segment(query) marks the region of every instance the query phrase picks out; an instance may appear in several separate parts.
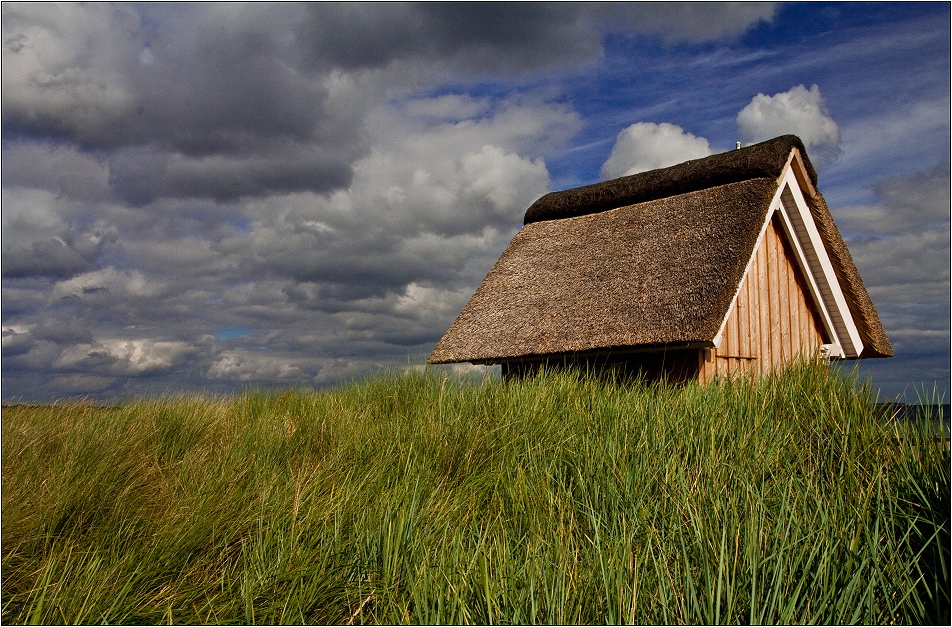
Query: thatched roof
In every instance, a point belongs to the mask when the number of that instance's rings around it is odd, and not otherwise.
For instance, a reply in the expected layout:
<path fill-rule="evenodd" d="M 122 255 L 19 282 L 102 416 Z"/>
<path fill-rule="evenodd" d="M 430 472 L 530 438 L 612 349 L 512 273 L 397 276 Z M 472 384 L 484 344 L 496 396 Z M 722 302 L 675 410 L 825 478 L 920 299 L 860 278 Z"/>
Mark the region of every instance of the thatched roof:
<path fill-rule="evenodd" d="M 595 213 L 616 208 L 757 178 L 776 179 L 782 172 L 790 156 L 792 148 L 797 148 L 804 157 L 807 153 L 800 139 L 792 134 L 744 148 L 682 163 L 677 165 L 559 192 L 552 192 L 541 197 L 526 211 L 524 224 L 546 220 L 566 218 Z M 816 186 L 816 174 L 811 164 L 805 160 L 811 182 Z"/>
<path fill-rule="evenodd" d="M 526 212 L 525 223 L 431 355 L 429 363 L 497 363 L 511 359 L 592 351 L 712 342 L 726 315 L 753 252 L 779 182 L 794 150 L 799 152 L 813 188 L 817 178 L 799 138 L 784 136 L 764 143 L 666 168 L 543 196 Z M 865 346 L 862 357 L 889 356 L 893 353 L 867 293 L 821 195 L 806 198 Z"/>

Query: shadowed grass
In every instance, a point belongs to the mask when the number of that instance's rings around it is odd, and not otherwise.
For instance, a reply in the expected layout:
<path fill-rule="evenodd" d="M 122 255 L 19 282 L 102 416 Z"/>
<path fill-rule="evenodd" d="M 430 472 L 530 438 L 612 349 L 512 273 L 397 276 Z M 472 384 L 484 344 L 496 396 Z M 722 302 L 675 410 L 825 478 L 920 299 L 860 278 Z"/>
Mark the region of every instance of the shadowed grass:
<path fill-rule="evenodd" d="M 759 381 L 726 381 L 713 385 L 614 384 L 569 373 L 551 373 L 512 383 L 462 383 L 430 373 L 387 376 L 327 391 L 250 392 L 232 399 L 172 398 L 136 401 L 115 409 L 79 407 L 3 409 L 2 619 L 8 623 L 189 623 L 834 623 L 949 622 L 949 454 L 934 438 L 932 428 L 880 416 L 866 390 L 819 367 L 801 366 Z"/>

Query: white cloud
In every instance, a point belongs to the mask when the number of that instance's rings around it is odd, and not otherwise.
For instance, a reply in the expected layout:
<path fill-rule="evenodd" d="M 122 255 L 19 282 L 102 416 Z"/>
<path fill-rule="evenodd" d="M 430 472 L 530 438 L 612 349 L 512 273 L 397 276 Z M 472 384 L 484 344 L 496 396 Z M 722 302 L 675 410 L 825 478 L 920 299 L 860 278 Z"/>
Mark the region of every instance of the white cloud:
<path fill-rule="evenodd" d="M 436 288 L 419 285 L 413 281 L 406 286 L 404 294 L 398 298 L 394 310 L 398 313 L 413 317 L 420 317 L 437 314 L 455 313 L 457 302 L 453 297 L 458 295 Z"/>
<path fill-rule="evenodd" d="M 109 267 L 83 274 L 56 284 L 52 291 L 52 298 L 57 299 L 72 297 L 88 299 L 95 299 L 97 295 L 109 294 L 107 300 L 112 301 L 118 298 L 152 298 L 160 295 L 170 286 L 157 281 L 151 280 L 140 272 L 119 270 L 113 267 Z"/>
<path fill-rule="evenodd" d="M 490 98 L 479 98 L 464 94 L 446 94 L 435 98 L 418 98 L 409 100 L 405 105 L 407 114 L 413 117 L 431 118 L 435 121 L 456 121 L 477 118 L 490 112 L 492 104 Z"/>
<path fill-rule="evenodd" d="M 177 341 L 157 341 L 150 339 L 105 339 L 95 343 L 73 345 L 64 349 L 54 365 L 54 368 L 68 370 L 77 368 L 95 370 L 102 374 L 110 374 L 116 376 L 138 375 L 169 370 L 195 349 L 189 343 Z"/>
<path fill-rule="evenodd" d="M 527 199 L 522 191 L 527 188 L 543 189 L 548 182 L 548 172 L 542 159 L 529 160 L 514 153 L 508 153 L 496 146 L 484 145 L 479 152 L 465 155 L 461 160 L 460 166 L 466 183 L 464 194 L 474 196 L 480 200 L 484 199 L 490 203 L 494 213 L 502 215 L 511 215 L 513 211 L 520 211 L 525 209 Z"/>
<path fill-rule="evenodd" d="M 610 179 L 674 165 L 687 160 L 705 157 L 713 153 L 707 140 L 684 131 L 681 127 L 668 123 L 659 124 L 644 122 L 639 122 L 628 127 L 619 133 L 616 142 L 608 159 L 602 167 L 601 174 L 604 179 Z"/>
<path fill-rule="evenodd" d="M 458 364 L 452 364 L 448 366 L 453 375 L 459 377 L 479 377 L 481 378 L 489 376 L 494 372 L 498 372 L 500 366 L 490 366 L 466 363 L 460 363 Z"/>
<path fill-rule="evenodd" d="M 808 91 L 803 85 L 796 86 L 787 91 L 770 96 L 760 93 L 753 98 L 749 104 L 737 114 L 736 120 L 741 140 L 745 143 L 754 143 L 767 140 L 785 134 L 794 134 L 800 137 L 807 149 L 817 148 L 831 154 L 838 150 L 840 139 L 839 126 L 829 115 L 822 95 L 818 86 L 814 84 Z"/>
<path fill-rule="evenodd" d="M 295 365 L 292 361 L 301 362 L 300 358 L 291 360 L 277 356 L 247 351 L 228 351 L 220 356 L 208 369 L 207 376 L 213 379 L 222 379 L 245 382 L 256 381 L 278 381 L 299 380 L 306 377 L 301 365 Z"/>
<path fill-rule="evenodd" d="M 114 339 L 102 342 L 105 348 L 122 366 L 122 370 L 131 373 L 138 373 L 171 368 L 193 350 L 189 343 L 175 341 L 156 341 L 149 339 L 122 340 Z"/>
<path fill-rule="evenodd" d="M 452 377 L 456 379 L 469 380 L 477 380 L 489 377 L 499 376 L 500 368 L 498 365 L 486 365 L 466 363 L 459 363 L 455 364 L 427 365 L 423 364 L 409 365 L 402 370 L 408 374 L 416 374 L 428 372 L 437 372 L 447 378 Z"/>

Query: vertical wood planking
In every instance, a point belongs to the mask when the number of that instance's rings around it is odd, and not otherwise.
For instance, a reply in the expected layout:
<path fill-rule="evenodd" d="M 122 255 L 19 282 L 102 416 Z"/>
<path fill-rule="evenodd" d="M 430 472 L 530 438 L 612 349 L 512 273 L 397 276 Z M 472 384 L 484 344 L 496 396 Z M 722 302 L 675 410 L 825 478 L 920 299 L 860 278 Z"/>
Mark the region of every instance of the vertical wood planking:
<path fill-rule="evenodd" d="M 767 247 L 768 267 L 768 279 L 767 292 L 770 303 L 770 311 L 769 315 L 770 323 L 769 333 L 770 337 L 770 363 L 773 370 L 781 366 L 782 352 L 782 338 L 780 326 L 779 264 L 777 245 L 778 243 L 772 220 L 769 229 L 769 242 Z"/>
<path fill-rule="evenodd" d="M 756 295 L 758 290 L 757 281 L 758 274 L 757 261 L 757 251 L 754 251 L 753 258 L 745 280 L 746 286 L 746 295 L 748 307 L 747 314 L 747 328 L 746 333 L 748 337 L 748 350 L 750 355 L 759 358 L 759 354 L 760 350 L 758 336 L 758 322 L 757 317 L 759 314 L 756 302 Z M 749 371 L 758 366 L 758 359 L 750 363 Z"/>
<path fill-rule="evenodd" d="M 770 247 L 768 251 L 770 268 L 768 276 L 769 284 L 768 288 L 771 300 L 771 362 L 773 368 L 779 366 L 782 353 L 782 336 L 780 332 L 780 297 L 779 290 L 780 272 L 779 267 L 776 234 L 772 222 L 771 227 L 771 234 Z"/>
<path fill-rule="evenodd" d="M 797 293 L 795 287 L 791 287 L 795 284 L 795 270 L 794 261 L 791 257 L 787 255 L 789 245 L 784 237 L 783 244 L 784 256 L 787 280 L 784 286 L 784 290 L 787 297 L 787 316 L 789 331 L 788 339 L 789 347 L 789 352 L 787 356 L 788 361 L 797 357 L 799 352 L 798 347 L 799 330 L 796 324 Z"/>
<path fill-rule="evenodd" d="M 786 289 L 788 294 L 788 305 L 790 320 L 790 334 L 791 356 L 795 359 L 800 356 L 802 343 L 801 338 L 802 329 L 799 323 L 799 310 L 800 300 L 796 282 L 797 276 L 797 267 L 794 259 L 787 255 L 789 269 Z M 785 251 L 790 248 L 789 244 L 786 244 Z"/>
<path fill-rule="evenodd" d="M 738 296 L 737 321 L 738 334 L 737 345 L 738 355 L 745 356 L 749 356 L 749 326 L 747 323 L 747 317 L 749 308 L 747 298 L 746 280 L 741 284 Z M 747 360 L 738 360 L 738 371 L 741 375 L 747 371 Z"/>
<path fill-rule="evenodd" d="M 760 318 L 759 293 L 760 289 L 759 280 L 759 253 L 753 257 L 754 259 L 747 282 L 748 287 L 749 309 L 750 337 L 750 345 L 751 355 L 758 358 L 751 366 L 752 369 L 762 371 L 762 362 L 763 358 L 761 353 L 760 338 Z"/>
<path fill-rule="evenodd" d="M 795 308 L 792 308 L 792 314 L 794 318 L 796 333 L 795 335 L 797 343 L 798 353 L 804 357 L 810 342 L 807 333 L 806 319 L 803 313 L 803 300 L 800 296 L 800 272 L 796 265 L 794 269 L 798 271 L 794 273 L 791 289 L 793 294 L 797 296 L 795 302 Z"/>
<path fill-rule="evenodd" d="M 747 324 L 746 334 L 748 355 L 755 358 L 759 357 L 759 348 L 757 344 L 757 318 L 756 299 L 755 268 L 752 268 L 749 276 L 745 282 L 745 289 L 747 304 L 747 314 L 746 318 Z M 749 361 L 745 369 L 748 374 L 755 373 L 759 366 L 759 358 Z"/>
<path fill-rule="evenodd" d="M 742 306 L 740 295 L 739 293 L 734 309 L 729 316 L 730 320 L 730 343 L 731 345 L 730 354 L 735 355 L 739 354 L 739 345 L 740 341 L 739 322 L 741 314 L 740 306 L 741 308 Z"/>
<path fill-rule="evenodd" d="M 776 217 L 774 221 L 776 238 L 777 269 L 778 267 L 776 290 L 779 296 L 778 318 L 780 337 L 780 354 L 779 359 L 782 364 L 791 361 L 792 354 L 789 306 L 789 292 L 788 288 L 789 262 L 784 253 L 783 230 Z"/>
<path fill-rule="evenodd" d="M 738 311 L 738 349 L 740 355 L 750 356 L 750 337 L 748 285 L 749 281 L 744 278 L 738 297 L 739 306 Z"/>
<path fill-rule="evenodd" d="M 758 250 L 758 274 L 759 306 L 758 311 L 760 338 L 760 364 L 761 372 L 765 374 L 770 370 L 771 354 L 770 350 L 769 301 L 769 285 L 767 279 L 768 274 L 766 250 L 769 233 L 765 235 Z"/>
<path fill-rule="evenodd" d="M 720 347 L 711 351 L 712 360 L 708 361 L 703 350 L 699 351 L 699 370 L 702 381 L 710 381 L 719 376 L 733 376 L 757 373 L 765 374 L 797 358 L 809 356 L 819 345 L 827 340 L 804 275 L 795 259 L 793 247 L 788 240 L 779 217 L 775 214 L 768 224 L 760 244 L 754 253 L 747 274 L 738 290 L 736 301 L 726 320 Z"/>

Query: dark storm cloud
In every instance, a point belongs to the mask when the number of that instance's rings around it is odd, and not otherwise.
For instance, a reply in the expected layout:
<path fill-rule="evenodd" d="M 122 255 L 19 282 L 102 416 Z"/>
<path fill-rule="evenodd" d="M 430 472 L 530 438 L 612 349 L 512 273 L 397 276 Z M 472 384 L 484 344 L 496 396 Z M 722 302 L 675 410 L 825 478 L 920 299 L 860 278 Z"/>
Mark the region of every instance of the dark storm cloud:
<path fill-rule="evenodd" d="M 4 5 L 4 63 L 10 67 L 6 84 L 22 88 L 15 94 L 4 94 L 4 131 L 72 141 L 91 150 L 152 143 L 191 156 L 252 151 L 261 139 L 291 138 L 316 141 L 350 137 L 338 124 L 328 124 L 327 90 L 320 82 L 304 75 L 287 58 L 287 48 L 280 39 L 288 17 L 287 5 L 272 5 L 271 19 L 260 20 L 260 9 L 226 5 L 163 8 L 138 5 L 95 5 L 89 8 L 72 5 L 44 8 L 33 5 Z M 84 18 L 69 23 L 79 13 Z"/>
<path fill-rule="evenodd" d="M 419 59 L 442 59 L 458 67 L 481 70 L 532 69 L 569 61 L 591 60 L 601 51 L 597 33 L 598 25 L 591 10 L 579 4 L 513 3 L 429 3 L 411 4 L 385 3 L 373 6 L 350 4 L 310 5 L 308 19 L 301 25 L 298 38 L 306 60 L 311 67 L 334 67 L 351 70 L 385 67 L 393 61 Z"/>
<path fill-rule="evenodd" d="M 375 70 L 400 61 L 442 61 L 454 67 L 471 66 L 483 74 L 508 69 L 536 69 L 566 62 L 590 62 L 601 53 L 600 33 L 609 30 L 658 30 L 680 38 L 699 39 L 741 33 L 758 20 L 770 19 L 775 11 L 770 3 L 723 9 L 701 5 L 643 4 L 632 6 L 550 3 L 298 4 L 121 5 L 41 7 L 4 3 L 4 53 L 15 74 L 9 84 L 26 88 L 4 101 L 4 130 L 72 140 L 95 149 L 154 142 L 192 156 L 252 148 L 261 137 L 307 139 L 325 142 L 352 138 L 352 128 L 327 123 L 330 112 L 328 88 L 319 80 L 331 70 Z"/>
<path fill-rule="evenodd" d="M 265 196 L 272 193 L 303 191 L 326 192 L 345 187 L 350 182 L 352 174 L 350 163 L 341 160 L 341 152 L 305 144 L 287 144 L 270 151 L 260 148 L 246 155 L 208 155 L 196 158 L 178 153 L 170 153 L 150 147 L 119 149 L 109 158 L 110 180 L 116 195 L 133 206 L 142 206 L 160 198 L 209 198 L 221 201 L 232 201 L 245 196 Z"/>
<path fill-rule="evenodd" d="M 112 199 L 105 159 L 46 141 L 27 141 L 21 142 L 5 141 L 3 145 L 2 175 L 3 189 L 20 188 L 24 190 L 44 190 L 59 198 L 91 204 L 97 204 Z"/>
<path fill-rule="evenodd" d="M 3 277 L 20 278 L 35 276 L 43 276 L 61 278 L 67 278 L 94 267 L 90 259 L 86 259 L 67 243 L 57 238 L 51 238 L 44 241 L 29 242 L 24 246 L 11 245 L 8 251 L 5 247 L 2 257 Z"/>
<path fill-rule="evenodd" d="M 3 189 L 4 214 L 3 219 L 4 237 L 2 243 L 2 277 L 47 277 L 63 279 L 94 269 L 101 256 L 117 239 L 116 229 L 97 224 L 84 204 L 66 199 L 60 193 L 21 187 Z"/>
<path fill-rule="evenodd" d="M 152 7 L 141 5 L 58 5 L 54 8 L 5 4 L 3 122 L 5 137 L 42 139 L 74 145 L 82 150 L 108 156 L 109 181 L 121 198 L 138 205 L 166 196 L 227 199 L 276 191 L 303 189 L 325 191 L 347 185 L 352 161 L 368 147 L 360 132 L 362 110 L 332 94 L 325 75 L 308 73 L 297 66 L 286 36 L 298 6 L 270 5 L 267 15 L 251 6 Z"/>
<path fill-rule="evenodd" d="M 669 41 L 704 41 L 739 35 L 760 21 L 770 21 L 776 12 L 776 3 L 741 3 L 726 7 L 710 3 L 527 3 L 469 2 L 465 3 L 382 3 L 374 5 L 327 3 L 309 5 L 309 17 L 301 22 L 296 38 L 306 65 L 313 68 L 333 67 L 349 71 L 383 68 L 396 62 L 437 61 L 458 71 L 482 74 L 489 72 L 523 72 L 556 66 L 592 62 L 602 55 L 600 36 L 606 32 L 635 32 L 659 34 Z"/>
<path fill-rule="evenodd" d="M 535 3 L 310 4 L 100 5 L 24 5 L 4 3 L 4 137 L 23 137 L 75 144 L 79 149 L 109 155 L 110 183 L 121 199 L 140 206 L 162 197 L 206 197 L 221 200 L 305 189 L 321 193 L 347 186 L 352 164 L 370 148 L 362 127 L 365 112 L 387 82 L 360 91 L 346 81 L 335 81 L 335 72 L 360 73 L 400 64 L 438 63 L 444 72 L 463 69 L 478 74 L 527 70 L 595 60 L 601 52 L 600 32 L 623 27 L 645 27 L 695 39 L 699 30 L 690 23 L 707 25 L 701 30 L 714 37 L 772 16 L 773 7 L 754 5 L 732 12 L 674 5 L 625 7 Z"/>

